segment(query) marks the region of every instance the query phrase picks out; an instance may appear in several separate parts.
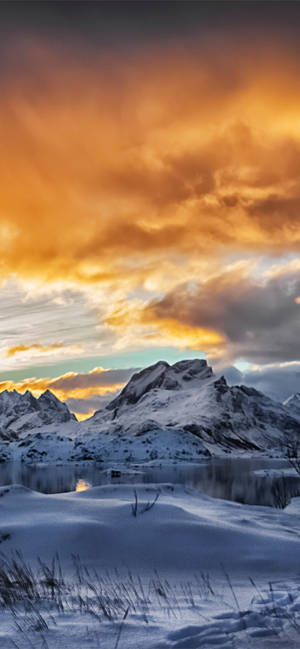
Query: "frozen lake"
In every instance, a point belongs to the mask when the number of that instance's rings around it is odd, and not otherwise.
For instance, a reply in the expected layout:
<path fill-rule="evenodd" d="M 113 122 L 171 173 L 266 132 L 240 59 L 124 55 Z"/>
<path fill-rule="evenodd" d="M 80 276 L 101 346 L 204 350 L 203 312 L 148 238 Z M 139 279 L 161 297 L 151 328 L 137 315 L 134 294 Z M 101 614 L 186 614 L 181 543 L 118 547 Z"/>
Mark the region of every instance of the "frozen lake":
<path fill-rule="evenodd" d="M 172 464 L 155 466 L 139 465 L 122 465 L 106 466 L 99 464 L 74 465 L 70 464 L 62 466 L 13 464 L 9 463 L 0 465 L 0 486 L 15 483 L 21 484 L 34 490 L 44 493 L 59 493 L 85 489 L 91 486 L 111 484 L 160 483 L 182 484 L 187 487 L 192 487 L 211 496 L 248 504 L 282 506 L 289 497 L 300 494 L 300 477 L 289 475 L 283 477 L 283 471 L 290 468 L 287 460 L 260 458 L 251 459 L 241 458 L 226 458 L 224 459 L 213 459 L 197 464 Z M 256 475 L 256 471 L 268 471 L 270 475 Z"/>

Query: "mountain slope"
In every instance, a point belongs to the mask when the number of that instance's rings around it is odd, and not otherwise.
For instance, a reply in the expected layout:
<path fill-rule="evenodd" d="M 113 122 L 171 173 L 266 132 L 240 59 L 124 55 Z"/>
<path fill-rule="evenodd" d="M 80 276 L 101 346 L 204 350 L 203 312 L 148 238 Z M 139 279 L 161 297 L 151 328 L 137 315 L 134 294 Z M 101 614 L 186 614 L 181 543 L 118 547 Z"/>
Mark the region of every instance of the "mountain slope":
<path fill-rule="evenodd" d="M 300 393 L 296 393 L 290 397 L 284 402 L 284 406 L 289 410 L 292 416 L 300 419 Z"/>
<path fill-rule="evenodd" d="M 74 415 L 71 414 L 67 406 L 58 399 L 48 390 L 37 399 L 28 391 L 23 394 L 21 394 L 16 391 L 8 391 L 6 390 L 0 393 L 0 426 L 3 435 L 12 435 L 43 426 L 53 424 L 62 424 L 75 419 Z"/>
<path fill-rule="evenodd" d="M 180 361 L 171 366 L 166 361 L 160 361 L 154 365 L 146 368 L 139 372 L 133 375 L 118 397 L 108 404 L 107 409 L 111 410 L 124 405 L 134 404 L 147 393 L 155 389 L 168 390 L 181 390 L 186 388 L 199 387 L 199 381 L 207 380 L 213 376 L 212 370 L 204 360 L 196 359 L 192 361 L 186 360 Z"/>
<path fill-rule="evenodd" d="M 134 375 L 119 395 L 104 409 L 96 413 L 85 424 L 90 431 L 98 427 L 99 431 L 115 430 L 117 434 L 141 435 L 146 422 L 147 433 L 152 428 L 165 429 L 191 433 L 203 442 L 205 447 L 211 451 L 240 449 L 259 450 L 271 449 L 284 443 L 284 437 L 288 434 L 300 434 L 300 423 L 287 408 L 254 389 L 243 386 L 229 387 L 224 377 L 216 378 L 205 360 L 196 359 L 178 362 L 171 366 L 165 362 L 159 362 Z"/>
<path fill-rule="evenodd" d="M 294 398 L 285 405 L 276 402 L 255 389 L 244 386 L 229 386 L 224 377 L 217 378 L 204 359 L 179 361 L 172 366 L 163 360 L 135 374 L 117 397 L 86 421 L 78 423 L 67 407 L 48 391 L 37 400 L 28 392 L 23 395 L 13 392 L 1 392 L 0 397 L 0 461 L 14 458 L 27 462 L 57 462 L 94 460 L 105 462 L 141 462 L 179 459 L 189 461 L 225 453 L 266 451 L 270 453 L 283 454 L 287 439 L 291 436 L 300 435 L 300 418 L 295 409 L 299 398 Z"/>

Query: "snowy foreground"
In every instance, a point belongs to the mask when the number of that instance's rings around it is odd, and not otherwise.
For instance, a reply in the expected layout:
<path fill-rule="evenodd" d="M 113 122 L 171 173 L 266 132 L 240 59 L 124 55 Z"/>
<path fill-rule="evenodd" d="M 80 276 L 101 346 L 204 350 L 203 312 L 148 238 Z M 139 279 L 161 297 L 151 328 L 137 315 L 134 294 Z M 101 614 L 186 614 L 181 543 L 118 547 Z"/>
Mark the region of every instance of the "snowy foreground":
<path fill-rule="evenodd" d="M 105 649 L 195 649 L 209 647 L 295 648 L 300 646 L 300 529 L 299 525 L 300 499 L 295 499 L 285 510 L 245 505 L 210 498 L 179 486 L 167 485 L 122 485 L 95 487 L 82 492 L 46 495 L 15 485 L 0 488 L 0 537 L 2 556 L 0 567 L 0 647 L 60 649 L 98 647 Z M 21 550 L 22 557 L 15 553 Z"/>
<path fill-rule="evenodd" d="M 300 499 L 295 498 L 285 509 L 240 504 L 212 498 L 181 486 L 169 484 L 123 484 L 94 487 L 78 493 L 43 494 L 15 485 L 0 488 L 0 611 L 0 649 L 198 649 L 216 646 L 222 648 L 300 648 Z M 212 463 L 212 457 L 250 456 L 289 457 L 291 448 L 298 463 L 300 426 L 299 393 L 282 404 L 249 387 L 228 385 L 224 377 L 217 378 L 204 360 L 196 359 L 170 364 L 162 361 L 135 374 L 116 398 L 86 421 L 79 423 L 66 406 L 48 391 L 37 399 L 30 393 L 5 392 L 0 393 L 0 460 L 4 467 L 36 466 L 96 464 L 104 468 L 115 464 L 127 467 L 128 480 L 135 462 L 140 468 L 164 465 Z M 258 503 L 269 486 L 276 506 L 285 507 L 291 493 L 299 493 L 296 472 L 274 482 L 263 470 Z M 256 487 L 251 476 L 249 487 Z"/>

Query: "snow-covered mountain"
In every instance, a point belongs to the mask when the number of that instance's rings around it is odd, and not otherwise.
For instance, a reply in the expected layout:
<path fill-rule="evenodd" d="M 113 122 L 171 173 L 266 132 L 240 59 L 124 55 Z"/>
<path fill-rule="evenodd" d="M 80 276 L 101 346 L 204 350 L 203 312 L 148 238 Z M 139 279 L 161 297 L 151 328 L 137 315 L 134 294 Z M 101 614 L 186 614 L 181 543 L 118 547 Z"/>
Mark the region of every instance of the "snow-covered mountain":
<path fill-rule="evenodd" d="M 282 405 L 254 389 L 244 386 L 229 386 L 224 377 L 216 377 L 205 360 L 194 359 L 177 362 L 173 365 L 161 361 L 135 374 L 117 397 L 86 421 L 78 423 L 67 407 L 48 391 L 37 400 L 28 392 L 23 395 L 13 392 L 1 392 L 0 397 L 0 442 L 2 438 L 2 460 L 19 457 L 22 461 L 64 462 L 70 460 L 95 460 L 105 462 L 125 461 L 129 462 L 183 459 L 188 461 L 215 454 L 246 451 L 251 452 L 265 451 L 283 453 L 287 438 L 291 436 L 300 435 L 300 416 L 296 408 L 299 401 L 299 395 Z"/>
<path fill-rule="evenodd" d="M 118 397 L 116 398 L 107 405 L 107 409 L 111 410 L 126 405 L 135 404 L 147 393 L 154 390 L 175 391 L 197 388 L 201 387 L 200 382 L 209 379 L 213 376 L 212 370 L 204 360 L 197 359 L 192 361 L 186 360 L 180 361 L 171 366 L 166 361 L 161 361 L 133 375 Z"/>
<path fill-rule="evenodd" d="M 71 420 L 75 421 L 75 417 L 70 412 L 67 406 L 58 399 L 48 390 L 42 394 L 39 398 L 35 398 L 28 390 L 23 395 L 15 390 L 10 392 L 6 390 L 0 393 L 0 429 L 2 436 L 9 438 L 14 437 L 22 432 L 33 429 L 52 424 L 62 424 Z"/>
<path fill-rule="evenodd" d="M 174 366 L 162 361 L 141 371 L 133 376 L 117 398 L 116 398 L 84 424 L 91 432 L 93 428 L 103 432 L 114 431 L 120 435 L 140 436 L 158 428 L 164 435 L 166 430 L 180 432 L 183 442 L 185 433 L 190 433 L 197 439 L 211 452 L 215 452 L 218 448 L 229 451 L 242 449 L 255 450 L 271 449 L 284 443 L 284 437 L 288 434 L 300 434 L 300 423 L 286 407 L 252 388 L 244 386 L 228 386 L 224 377 L 216 378 L 205 360 L 196 359 L 177 362 Z"/>
<path fill-rule="evenodd" d="M 285 401 L 284 402 L 284 406 L 289 410 L 292 415 L 292 416 L 296 417 L 300 419 L 300 392 L 295 394 L 290 397 Z"/>

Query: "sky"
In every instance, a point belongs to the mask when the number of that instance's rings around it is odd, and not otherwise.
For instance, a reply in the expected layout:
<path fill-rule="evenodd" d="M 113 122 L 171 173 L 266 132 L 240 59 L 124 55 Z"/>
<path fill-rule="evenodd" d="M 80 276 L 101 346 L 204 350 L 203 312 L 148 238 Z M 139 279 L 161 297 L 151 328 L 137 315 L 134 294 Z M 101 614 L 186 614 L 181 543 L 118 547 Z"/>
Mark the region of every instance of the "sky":
<path fill-rule="evenodd" d="M 37 396 L 49 388 L 83 419 L 105 403 L 124 385 L 135 370 L 162 359 L 173 362 L 182 358 L 205 357 L 214 369 L 282 400 L 300 389 L 300 55 L 300 4 L 292 2 L 193 2 L 185 1 L 100 2 L 4 2 L 0 4 L 0 250 L 0 389 L 30 390 Z"/>

